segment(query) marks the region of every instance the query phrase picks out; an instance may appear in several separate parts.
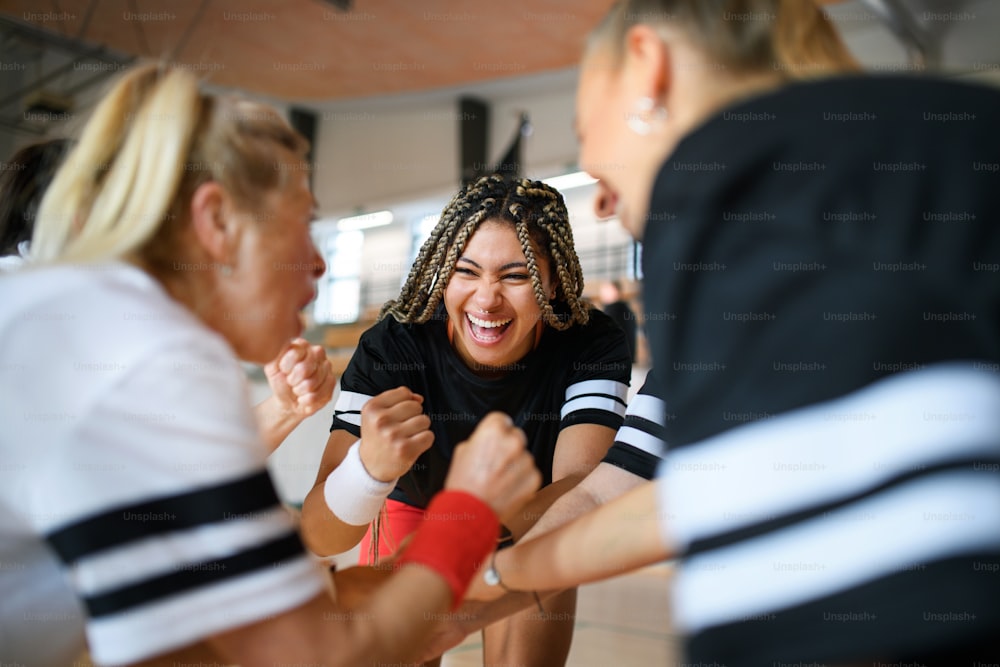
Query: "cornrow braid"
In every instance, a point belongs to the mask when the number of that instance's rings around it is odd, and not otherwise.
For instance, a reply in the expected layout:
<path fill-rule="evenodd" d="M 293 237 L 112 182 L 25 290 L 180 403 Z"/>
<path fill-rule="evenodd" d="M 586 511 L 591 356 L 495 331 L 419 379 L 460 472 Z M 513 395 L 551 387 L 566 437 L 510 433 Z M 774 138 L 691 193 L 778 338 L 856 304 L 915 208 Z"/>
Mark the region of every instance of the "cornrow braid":
<path fill-rule="evenodd" d="M 483 222 L 502 221 L 513 225 L 525 256 L 534 294 L 541 312 L 542 322 L 558 330 L 565 330 L 576 324 L 586 324 L 589 318 L 589 308 L 581 298 L 584 283 L 582 270 L 575 248 L 567 210 L 561 193 L 541 182 L 525 179 L 511 179 L 496 174 L 483 177 L 459 191 L 444 209 L 439 221 L 421 248 L 398 297 L 385 303 L 378 314 L 379 321 L 389 314 L 402 323 L 424 323 L 431 319 L 443 298 L 444 290 L 468 241 Z M 556 292 L 554 301 L 565 305 L 558 312 L 546 295 L 538 263 L 537 252 L 547 259 L 554 273 Z"/>

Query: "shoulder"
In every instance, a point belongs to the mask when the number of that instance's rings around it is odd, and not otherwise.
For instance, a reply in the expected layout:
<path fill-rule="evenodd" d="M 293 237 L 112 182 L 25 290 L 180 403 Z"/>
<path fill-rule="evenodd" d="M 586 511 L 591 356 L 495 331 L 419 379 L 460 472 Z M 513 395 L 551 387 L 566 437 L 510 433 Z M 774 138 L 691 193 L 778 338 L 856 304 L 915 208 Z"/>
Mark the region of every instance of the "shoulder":
<path fill-rule="evenodd" d="M 209 329 L 188 310 L 168 296 L 160 284 L 142 270 L 123 264 L 107 264 L 90 266 L 65 266 L 25 270 L 4 280 L 0 291 L 10 308 L 0 320 L 0 330 L 10 328 L 19 346 L 26 350 L 40 350 L 56 357 L 78 357 L 80 362 L 134 364 L 172 348 L 178 355 L 208 353 L 236 364 L 231 350 L 222 337 Z"/>
<path fill-rule="evenodd" d="M 617 336 L 621 333 L 619 325 L 615 321 L 610 315 L 599 309 L 592 307 L 589 311 L 589 318 L 587 324 L 575 325 L 560 334 L 565 334 L 567 338 L 571 338 L 583 340 L 592 340 L 593 338 L 607 335 L 612 336 Z"/>
<path fill-rule="evenodd" d="M 436 343 L 446 344 L 447 336 L 440 323 L 434 321 L 422 324 L 399 323 L 390 315 L 377 322 L 361 335 L 358 350 L 370 355 L 394 357 L 414 354 Z M 439 337 L 433 334 L 439 326 L 442 330 Z"/>
<path fill-rule="evenodd" d="M 579 352 L 588 351 L 612 355 L 620 352 L 622 357 L 631 358 L 628 348 L 627 336 L 623 330 L 612 317 L 598 309 L 590 309 L 588 323 L 581 325 L 577 325 L 561 333 L 565 335 L 565 341 L 572 341 L 570 348 Z"/>

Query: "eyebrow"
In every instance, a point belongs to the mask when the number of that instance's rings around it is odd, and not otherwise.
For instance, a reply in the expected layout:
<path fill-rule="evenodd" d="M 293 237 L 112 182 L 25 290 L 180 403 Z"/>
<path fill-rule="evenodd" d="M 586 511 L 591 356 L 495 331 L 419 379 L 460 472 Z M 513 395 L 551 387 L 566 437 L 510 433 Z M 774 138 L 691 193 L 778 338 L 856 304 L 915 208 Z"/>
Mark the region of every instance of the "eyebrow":
<path fill-rule="evenodd" d="M 497 270 L 501 272 L 513 268 L 527 268 L 526 262 L 512 262 L 503 265 Z M 470 264 L 481 270 L 484 268 L 481 265 L 474 261 L 466 257 L 462 256 L 456 261 L 462 261 Z"/>

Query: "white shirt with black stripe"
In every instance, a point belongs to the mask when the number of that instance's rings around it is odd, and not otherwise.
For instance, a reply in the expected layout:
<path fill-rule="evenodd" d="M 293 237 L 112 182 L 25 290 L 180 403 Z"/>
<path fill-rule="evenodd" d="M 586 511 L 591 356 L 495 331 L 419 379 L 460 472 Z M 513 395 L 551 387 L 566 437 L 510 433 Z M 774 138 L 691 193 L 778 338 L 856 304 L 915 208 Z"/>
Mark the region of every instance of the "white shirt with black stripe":
<path fill-rule="evenodd" d="M 590 310 L 590 322 L 561 331 L 546 327 L 537 348 L 509 368 L 501 378 L 483 378 L 470 371 L 448 343 L 445 311 L 439 308 L 437 317 L 422 325 L 400 324 L 389 316 L 365 332 L 342 378 L 331 430 L 342 429 L 360 438 L 360 411 L 365 402 L 379 393 L 403 385 L 424 397 L 423 411 L 430 417 L 435 438 L 432 447 L 420 456 L 409 472 L 402 477 L 390 497 L 413 506 L 425 507 L 431 496 L 442 488 L 453 448 L 468 437 L 481 418 L 494 409 L 505 412 L 527 435 L 528 445 L 546 485 L 552 481 L 552 461 L 559 432 L 568 426 L 584 423 L 602 425 L 617 431 L 623 422 L 631 365 L 625 334 L 602 311 Z"/>
<path fill-rule="evenodd" d="M 0 414 L 6 427 L 0 435 L 0 639 L 4 661 L 26 664 L 68 664 L 81 652 L 84 626 L 92 658 L 100 664 L 139 661 L 298 606 L 323 590 L 324 580 L 303 549 L 290 517 L 281 506 L 265 467 L 265 456 L 248 399 L 244 375 L 227 344 L 171 299 L 145 272 L 115 263 L 96 267 L 65 267 L 28 271 L 0 280 L 0 301 L 6 305 L 0 319 Z"/>

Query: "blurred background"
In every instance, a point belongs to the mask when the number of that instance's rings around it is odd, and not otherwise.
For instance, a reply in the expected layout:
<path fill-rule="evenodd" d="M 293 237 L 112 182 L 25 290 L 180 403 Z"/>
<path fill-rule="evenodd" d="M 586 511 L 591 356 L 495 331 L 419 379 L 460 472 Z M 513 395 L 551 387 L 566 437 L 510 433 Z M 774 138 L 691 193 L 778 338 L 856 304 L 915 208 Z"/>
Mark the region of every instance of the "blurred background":
<path fill-rule="evenodd" d="M 497 170 L 550 181 L 566 198 L 587 282 L 584 293 L 598 303 L 598 286 L 608 279 L 621 281 L 624 298 L 641 314 L 641 248 L 613 221 L 597 221 L 592 210 L 593 182 L 576 167 L 577 146 L 572 127 L 577 62 L 587 34 L 610 6 L 609 0 L 181 0 L 0 0 L 0 158 L 5 159 L 26 142 L 73 134 L 115 74 L 142 58 L 157 59 L 197 72 L 213 90 L 235 92 L 273 104 L 312 142 L 313 187 L 320 205 L 314 236 L 329 268 L 307 317 L 307 338 L 325 345 L 338 372 L 345 366 L 360 335 L 385 300 L 395 296 L 422 241 L 461 182 Z M 824 0 L 824 6 L 857 59 L 871 72 L 933 73 L 1000 85 L 1000 3 L 995 0 Z M 572 665 L 665 664 L 671 654 L 665 594 L 667 575 L 655 570 L 609 588 L 603 583 L 582 596 Z M 332 405 L 300 426 L 270 461 L 283 499 L 297 505 L 312 485 L 332 414 Z M 466 642 L 445 664 L 478 664 L 478 645 Z M 639 387 L 648 364 L 641 323 L 633 392 Z M 258 369 L 247 367 L 255 399 L 268 392 Z"/>

